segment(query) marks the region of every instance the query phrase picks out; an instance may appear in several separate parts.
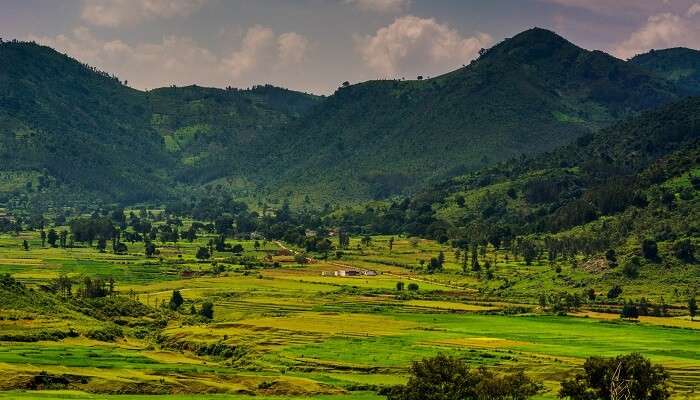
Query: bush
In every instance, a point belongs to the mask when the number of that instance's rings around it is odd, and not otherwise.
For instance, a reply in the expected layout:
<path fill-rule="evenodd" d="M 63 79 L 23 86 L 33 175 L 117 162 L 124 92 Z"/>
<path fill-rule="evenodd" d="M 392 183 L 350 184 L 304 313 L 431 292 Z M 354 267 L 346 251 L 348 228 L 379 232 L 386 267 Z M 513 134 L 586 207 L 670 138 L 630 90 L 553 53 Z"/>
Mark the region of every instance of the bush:
<path fill-rule="evenodd" d="M 438 400 L 449 399 L 472 400 L 482 399 L 499 400 L 511 399 L 516 400 L 525 400 L 538 393 L 541 386 L 533 381 L 522 372 L 505 375 L 498 375 L 484 368 L 472 371 L 467 364 L 456 358 L 443 355 L 438 356 L 413 363 L 410 369 L 410 376 L 407 384 L 394 387 L 386 390 L 387 400 Z"/>
<path fill-rule="evenodd" d="M 214 312 L 213 307 L 213 303 L 209 302 L 206 302 L 201 305 L 201 307 L 198 314 L 208 319 L 213 319 L 213 314 Z"/>
<path fill-rule="evenodd" d="M 637 400 L 664 400 L 669 398 L 667 380 L 669 376 L 662 366 L 653 364 L 645 358 L 638 354 L 632 354 L 611 358 L 592 357 L 587 359 L 584 365 L 584 371 L 573 378 L 562 382 L 559 397 L 574 400 L 608 399 L 615 398 L 627 398 Z M 621 393 L 628 393 L 627 397 L 622 397 Z"/>
<path fill-rule="evenodd" d="M 419 285 L 413 282 L 408 284 L 407 289 L 410 291 L 418 291 L 419 289 Z"/>
<path fill-rule="evenodd" d="M 608 299 L 614 299 L 618 297 L 622 294 L 623 290 L 622 289 L 619 285 L 616 285 L 608 291 L 607 295 Z"/>
<path fill-rule="evenodd" d="M 645 239 L 642 244 L 642 253 L 645 258 L 649 260 L 658 260 L 658 247 L 656 241 L 649 239 Z"/>
<path fill-rule="evenodd" d="M 631 279 L 637 278 L 639 275 L 639 271 L 641 266 L 641 262 L 639 257 L 633 257 L 627 261 L 623 267 L 622 272 L 625 276 Z"/>
<path fill-rule="evenodd" d="M 690 263 L 695 261 L 694 252 L 694 245 L 690 239 L 682 239 L 675 242 L 672 247 L 672 250 L 677 258 L 683 261 Z"/>
<path fill-rule="evenodd" d="M 112 342 L 119 338 L 121 338 L 124 336 L 123 332 L 120 327 L 114 326 L 108 326 L 106 327 L 89 331 L 86 335 L 89 338 L 100 341 L 107 342 Z"/>

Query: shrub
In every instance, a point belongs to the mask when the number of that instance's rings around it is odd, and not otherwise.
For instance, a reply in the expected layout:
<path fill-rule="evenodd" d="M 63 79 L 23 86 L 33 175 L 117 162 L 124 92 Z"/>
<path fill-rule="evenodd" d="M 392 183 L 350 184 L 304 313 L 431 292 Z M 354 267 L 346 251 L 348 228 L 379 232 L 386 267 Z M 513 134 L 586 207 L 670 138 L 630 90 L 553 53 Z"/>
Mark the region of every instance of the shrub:
<path fill-rule="evenodd" d="M 541 386 L 533 381 L 522 372 L 505 375 L 498 375 L 484 368 L 472 371 L 467 364 L 456 358 L 439 354 L 435 357 L 416 362 L 410 367 L 410 376 L 406 385 L 395 386 L 382 393 L 387 395 L 388 400 L 438 400 L 449 399 L 472 400 L 482 399 L 501 400 L 509 399 L 518 400 L 527 399 L 539 392 Z"/>
<path fill-rule="evenodd" d="M 616 285 L 608 291 L 607 295 L 608 299 L 614 299 L 618 297 L 622 294 L 623 290 L 622 289 L 619 285 Z"/>
<path fill-rule="evenodd" d="M 631 279 L 637 278 L 639 275 L 639 271 L 641 266 L 641 262 L 639 257 L 633 257 L 626 261 L 623 267 L 622 271 L 625 276 Z"/>
<path fill-rule="evenodd" d="M 89 338 L 100 341 L 107 342 L 112 342 L 119 338 L 121 338 L 124 336 L 123 332 L 120 327 L 114 326 L 108 326 L 106 327 L 89 331 L 86 335 Z"/>
<path fill-rule="evenodd" d="M 418 291 L 419 289 L 419 285 L 413 282 L 408 284 L 407 289 L 410 291 Z"/>
<path fill-rule="evenodd" d="M 632 354 L 611 358 L 589 357 L 585 363 L 583 372 L 578 374 L 573 378 L 562 382 L 559 397 L 575 400 L 626 398 L 638 400 L 663 400 L 669 398 L 669 394 L 667 382 L 668 375 L 662 366 L 653 364 L 645 358 L 638 354 Z M 623 392 L 627 395 L 622 397 Z"/>
<path fill-rule="evenodd" d="M 179 290 L 174 290 L 172 294 L 171 298 L 169 302 L 169 307 L 173 310 L 178 310 L 183 303 L 184 303 L 184 299 L 181 294 Z"/>
<path fill-rule="evenodd" d="M 649 260 L 658 260 L 658 247 L 656 241 L 651 239 L 647 239 L 642 242 L 642 253 L 645 258 Z"/>
<path fill-rule="evenodd" d="M 206 302 L 201 305 L 201 307 L 198 314 L 208 319 L 213 319 L 213 314 L 214 312 L 213 307 L 213 303 L 209 302 Z"/>
<path fill-rule="evenodd" d="M 675 256 L 679 259 L 686 262 L 694 262 L 695 259 L 694 254 L 694 245 L 690 239 L 682 239 L 675 242 L 672 247 L 672 252 L 673 250 Z"/>

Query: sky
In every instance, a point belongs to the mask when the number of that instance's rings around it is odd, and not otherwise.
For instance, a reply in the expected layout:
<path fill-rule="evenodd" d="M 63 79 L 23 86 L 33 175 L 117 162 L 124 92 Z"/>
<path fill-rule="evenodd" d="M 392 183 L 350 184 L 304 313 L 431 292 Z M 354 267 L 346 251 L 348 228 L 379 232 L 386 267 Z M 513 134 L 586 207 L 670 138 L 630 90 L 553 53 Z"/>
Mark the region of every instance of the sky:
<path fill-rule="evenodd" d="M 0 0 L 0 38 L 31 40 L 51 47 L 127 81 L 130 86 L 140 89 L 197 84 L 202 86 L 247 88 L 258 84 L 270 84 L 317 94 L 330 94 L 344 81 L 356 82 L 382 78 L 414 78 L 419 75 L 430 77 L 454 70 L 474 59 L 481 48 L 487 48 L 524 30 L 537 26 L 553 30 L 581 47 L 602 50 L 623 59 L 654 49 L 682 46 L 700 49 L 700 0 L 202 0 Z"/>

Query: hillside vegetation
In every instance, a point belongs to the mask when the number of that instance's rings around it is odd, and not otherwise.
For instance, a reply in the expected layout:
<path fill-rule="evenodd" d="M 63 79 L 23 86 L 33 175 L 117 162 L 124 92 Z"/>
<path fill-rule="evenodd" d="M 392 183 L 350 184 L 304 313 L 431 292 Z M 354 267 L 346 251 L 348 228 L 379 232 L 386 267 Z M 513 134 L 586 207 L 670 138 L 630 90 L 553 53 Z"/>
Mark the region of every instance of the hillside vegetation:
<path fill-rule="evenodd" d="M 0 202 L 15 207 L 42 209 L 68 204 L 160 202 L 201 194 L 205 189 L 225 190 L 251 203 L 289 198 L 296 204 L 307 198 L 315 204 L 357 202 L 416 192 L 426 185 L 512 158 L 552 150 L 623 117 L 676 100 L 696 84 L 691 80 L 678 81 L 678 73 L 661 74 L 646 63 L 621 61 L 601 52 L 581 49 L 552 32 L 534 28 L 498 44 L 468 66 L 436 78 L 407 81 L 373 81 L 341 87 L 334 95 L 324 98 L 267 86 L 247 90 L 173 87 L 143 92 L 131 89 L 116 78 L 34 43 L 3 42 L 0 49 Z M 664 57 L 667 70 L 687 68 L 675 57 Z"/>
<path fill-rule="evenodd" d="M 630 60 L 630 63 L 637 65 L 675 83 L 688 93 L 697 95 L 700 94 L 700 51 L 684 48 L 673 48 L 662 50 L 653 50 L 648 53 L 636 56 Z"/>
<path fill-rule="evenodd" d="M 609 123 L 620 117 L 663 104 L 677 97 L 675 85 L 651 75 L 642 69 L 601 52 L 585 51 L 546 29 L 532 29 L 497 45 L 467 67 L 433 79 L 410 81 L 373 81 L 341 88 L 295 125 L 283 131 L 279 139 L 281 155 L 273 154 L 269 159 L 269 169 L 279 173 L 272 180 L 285 191 L 294 191 L 299 196 L 360 199 L 381 198 L 407 190 L 414 191 L 428 183 L 524 154 L 530 155 L 556 148 Z M 303 183 L 304 193 L 295 188 Z"/>

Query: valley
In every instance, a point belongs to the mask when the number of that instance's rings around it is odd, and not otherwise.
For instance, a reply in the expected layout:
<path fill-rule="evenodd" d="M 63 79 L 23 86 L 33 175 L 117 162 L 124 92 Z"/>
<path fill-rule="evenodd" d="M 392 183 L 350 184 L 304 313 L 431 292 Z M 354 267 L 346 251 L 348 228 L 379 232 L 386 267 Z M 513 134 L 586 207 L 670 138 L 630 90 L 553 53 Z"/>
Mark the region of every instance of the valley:
<path fill-rule="evenodd" d="M 602 276 L 564 266 L 560 272 L 543 260 L 528 265 L 507 252 L 490 248 L 479 260 L 493 262 L 488 271 L 464 273 L 452 249 L 429 240 L 384 236 L 371 237 L 369 244 L 361 237 L 353 237 L 340 260 L 315 258 L 301 263 L 287 250 L 272 242 L 238 241 L 244 252 L 232 257 L 222 252 L 205 262 L 195 259 L 196 250 L 216 236 L 203 235 L 190 243 L 186 241 L 159 246 L 159 258 L 143 257 L 144 249 L 136 243 L 124 254 L 101 253 L 91 248 L 43 248 L 35 232 L 0 237 L 0 273 L 9 273 L 27 289 L 13 289 L 6 277 L 3 281 L 2 332 L 5 341 L 0 352 L 1 386 L 11 398 L 119 398 L 121 393 L 187 398 L 238 399 L 232 393 L 267 398 L 375 399 L 378 387 L 404 382 L 409 361 L 441 352 L 457 354 L 473 365 L 487 365 L 502 371 L 525 369 L 546 385 L 540 399 L 556 398 L 559 381 L 577 367 L 588 354 L 611 355 L 634 350 L 669 368 L 671 387 L 678 398 L 690 398 L 700 378 L 699 324 L 691 322 L 684 309 L 686 287 L 658 285 L 658 274 L 677 276 L 677 271 L 650 271 L 630 282 L 611 271 Z M 58 294 L 42 293 L 39 288 L 63 276 L 115 278 L 115 294 L 104 299 L 115 303 L 108 314 L 100 314 L 99 302 L 66 298 Z M 619 320 L 620 301 L 603 295 L 614 282 L 624 282 L 624 296 L 646 295 L 652 304 L 665 297 L 665 316 L 641 317 L 639 323 Z M 561 315 L 551 314 L 554 304 L 540 305 L 539 296 L 544 293 L 557 297 L 560 290 L 581 297 L 581 305 Z M 442 251 L 446 256 L 444 271 L 428 275 L 420 271 L 419 264 Z M 377 270 L 378 275 L 350 277 L 324 276 L 323 272 L 337 271 L 339 263 L 350 268 Z M 212 302 L 214 312 L 211 321 L 197 319 L 196 310 L 205 302 Z M 176 312 L 167 306 L 175 289 L 185 300 Z M 508 281 L 514 295 L 496 296 L 489 292 Z M 585 291 L 573 279 L 601 293 L 595 301 L 584 297 Z M 110 327 L 119 329 L 116 337 L 101 338 L 93 333 Z M 44 339 L 53 331 L 66 333 L 63 339 Z M 37 380 L 44 390 L 24 392 Z M 22 240 L 29 240 L 30 251 L 21 250 Z M 52 302 L 63 304 L 57 309 L 51 307 Z M 406 285 L 397 291 L 398 281 Z"/>
<path fill-rule="evenodd" d="M 700 400 L 700 324 L 697 305 L 700 286 L 700 52 L 689 48 L 654 49 L 623 60 L 601 51 L 584 49 L 548 29 L 531 28 L 480 50 L 460 68 L 439 75 L 339 83 L 336 91 L 320 96 L 262 83 L 241 89 L 226 85 L 221 89 L 188 84 L 136 90 L 125 80 L 34 41 L 0 40 L 0 399 L 361 400 Z M 293 33 L 279 34 L 257 25 L 252 30 L 266 46 L 272 75 L 286 69 L 270 60 L 289 55 L 286 46 L 316 47 Z M 229 69 L 256 44 L 246 33 L 243 48 L 221 64 Z M 444 46 L 471 45 L 454 30 L 443 28 Z M 98 51 L 122 51 L 129 46 L 116 40 Z M 188 53 L 201 62 L 217 58 L 207 51 Z M 354 35 L 355 46 L 369 39 Z M 147 12 L 142 20 L 162 18 Z M 437 22 L 406 17 L 433 26 Z"/>

